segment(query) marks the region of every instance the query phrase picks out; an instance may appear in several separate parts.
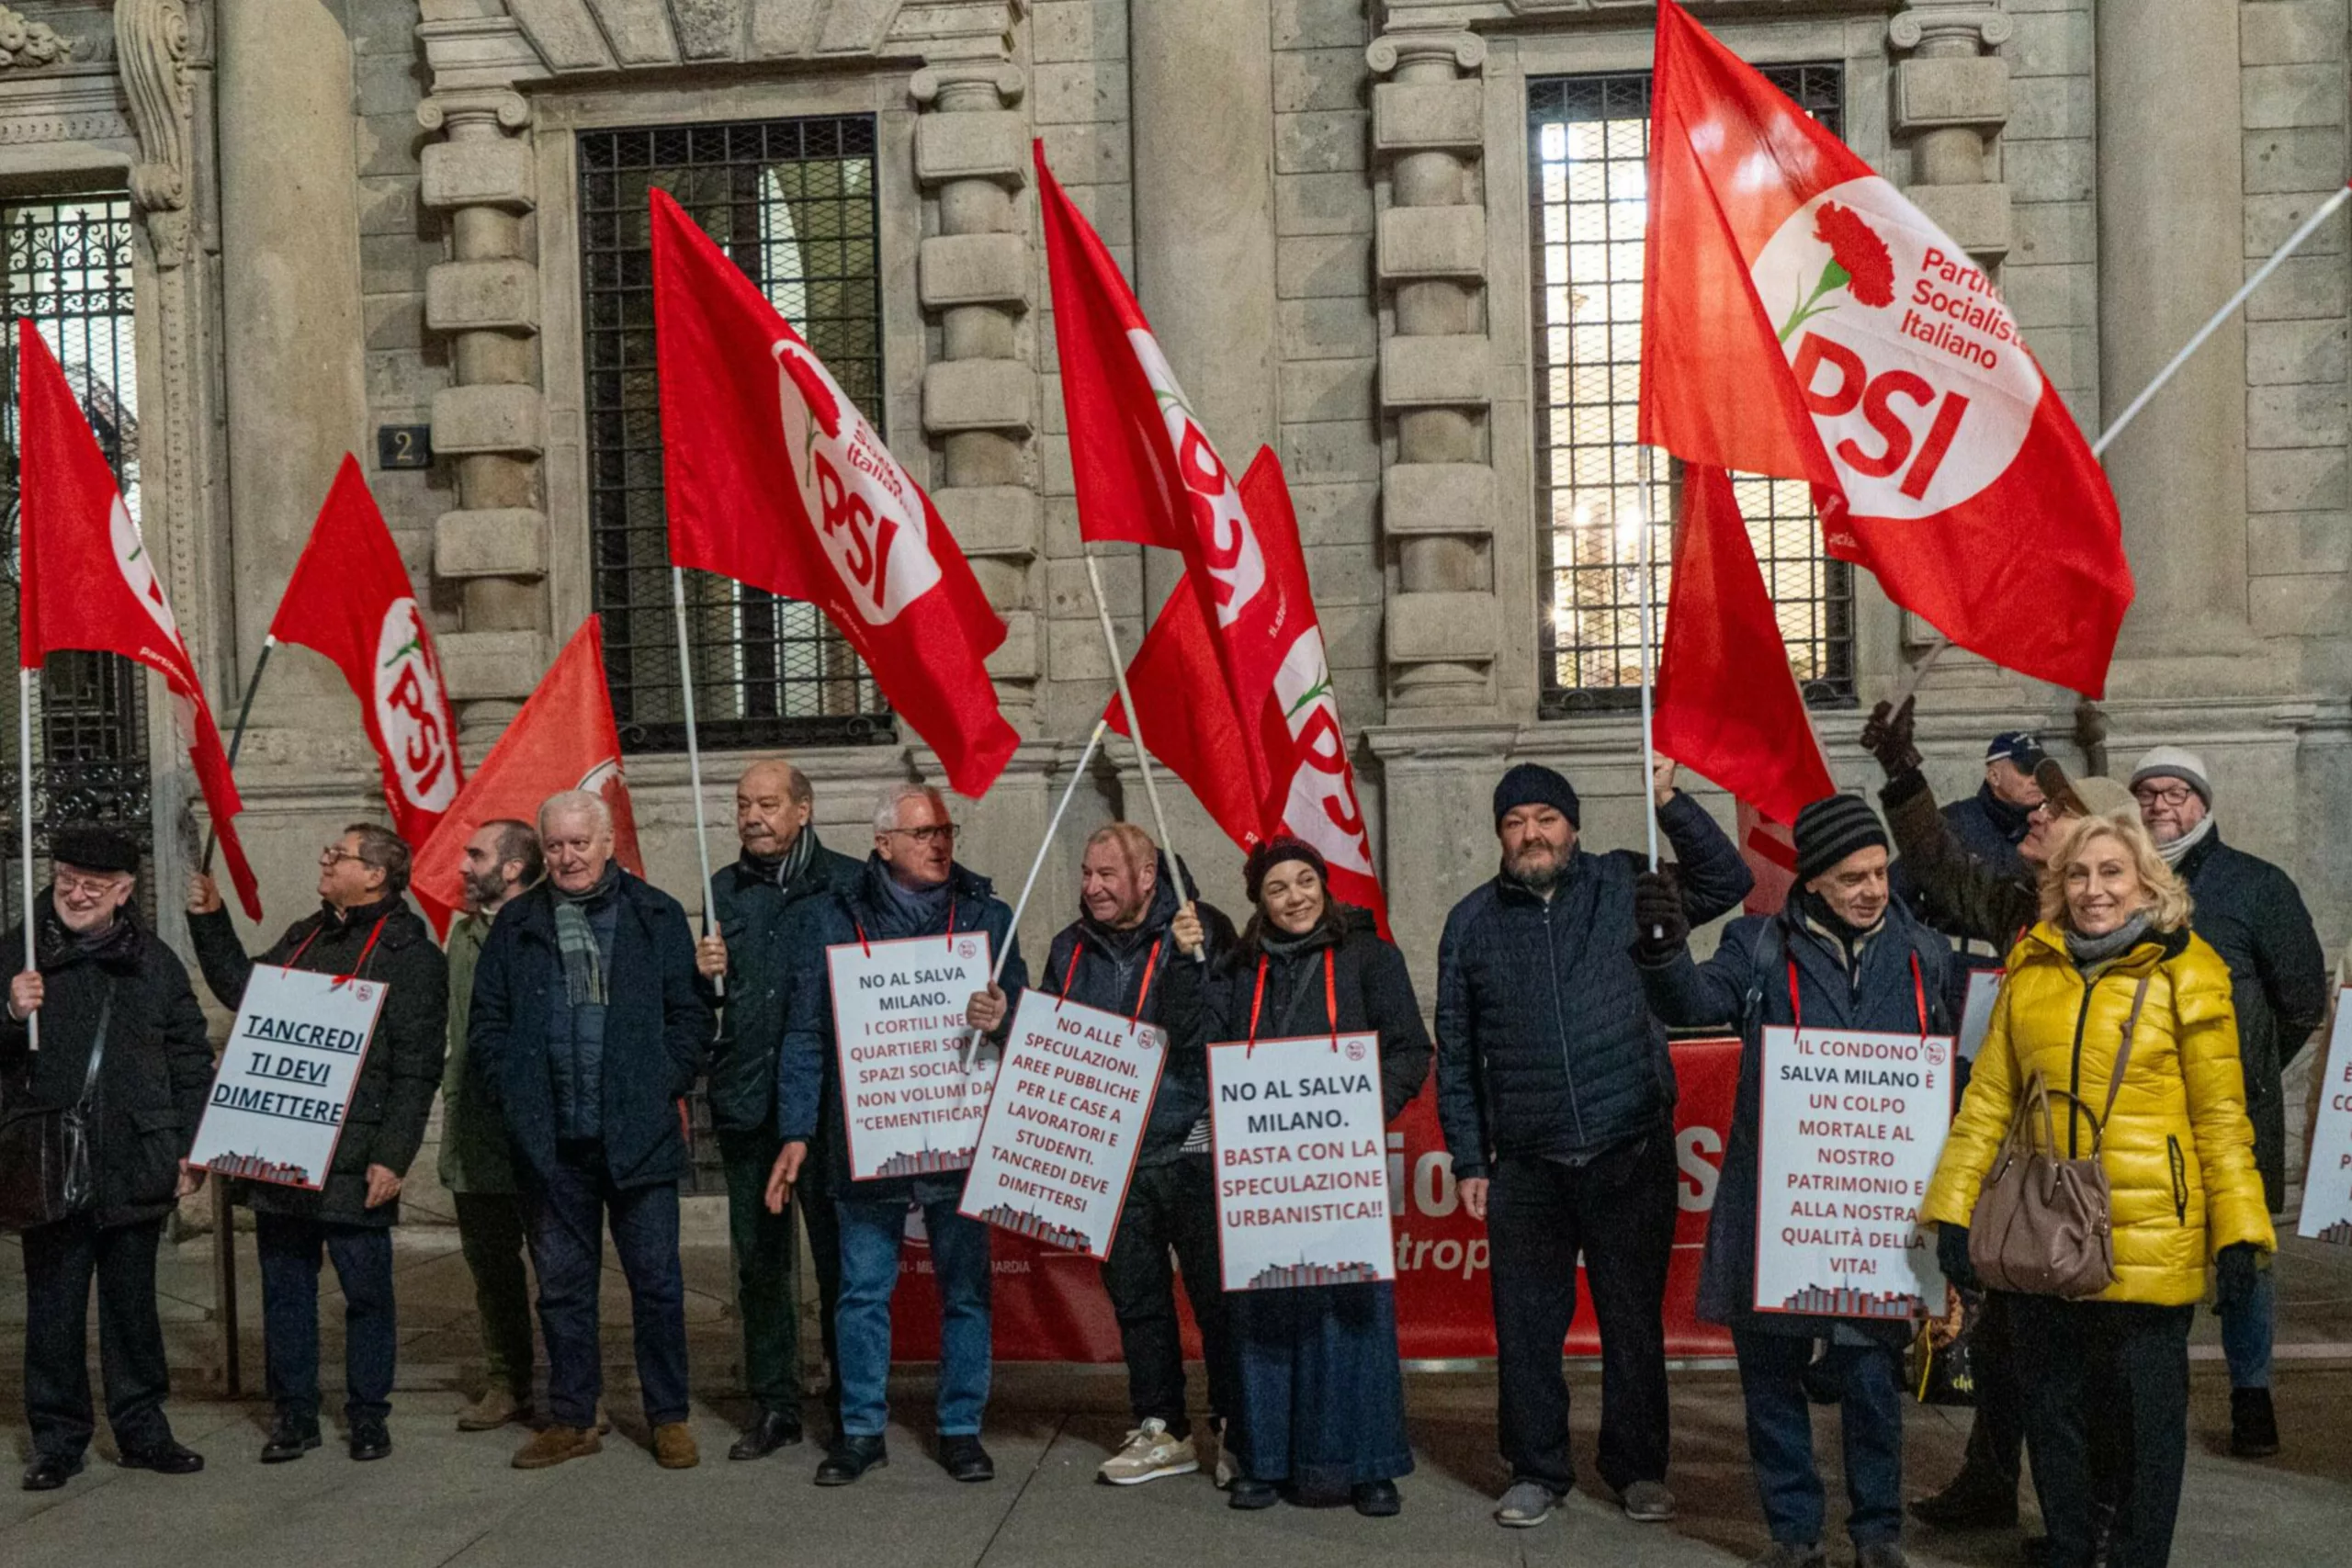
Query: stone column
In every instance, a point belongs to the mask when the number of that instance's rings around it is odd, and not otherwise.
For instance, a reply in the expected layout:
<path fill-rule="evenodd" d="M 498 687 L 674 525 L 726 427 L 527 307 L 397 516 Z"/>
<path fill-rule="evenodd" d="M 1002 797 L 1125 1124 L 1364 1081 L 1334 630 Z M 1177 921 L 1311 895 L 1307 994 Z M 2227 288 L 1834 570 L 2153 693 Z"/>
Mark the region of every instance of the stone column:
<path fill-rule="evenodd" d="M 2237 6 L 2164 4 L 2161 0 L 2104 0 L 2095 8 L 2098 151 L 2099 366 L 2102 422 L 2118 415 L 2245 277 Z M 2223 326 L 2104 455 L 2139 591 L 2121 636 L 2123 656 L 2236 653 L 2248 647 L 2245 462 L 2245 339 L 2241 319 Z"/>
<path fill-rule="evenodd" d="M 1486 216 L 1479 164 L 1484 143 L 1483 41 L 1466 32 L 1409 31 L 1383 35 L 1367 51 L 1372 70 L 1389 78 L 1374 90 L 1374 152 L 1384 162 L 1389 198 L 1378 218 L 1376 274 L 1393 300 L 1393 333 L 1381 344 L 1381 405 L 1396 429 L 1395 459 L 1384 477 L 1383 525 L 1399 571 L 1385 605 L 1389 710 L 1486 710 L 1494 705 L 1499 620 L 1492 562 L 1496 494 L 1487 428 L 1493 371 L 1485 306 Z"/>
<path fill-rule="evenodd" d="M 461 728 L 475 738 L 495 729 L 517 710 L 550 659 L 547 519 L 539 509 L 537 460 L 544 446 L 544 400 L 537 380 L 537 268 L 525 254 L 525 221 L 536 204 L 527 102 L 509 88 L 442 89 L 418 107 L 419 122 L 446 135 L 423 153 L 421 201 L 447 218 L 452 259 L 430 268 L 426 282 L 426 326 L 450 337 L 453 384 L 435 395 L 430 415 L 435 457 L 453 460 L 459 504 L 435 522 L 434 573 L 461 584 L 461 629 L 437 639 L 451 697 L 459 706 Z"/>
<path fill-rule="evenodd" d="M 312 0 L 240 0 L 215 8 L 224 361 L 236 367 L 225 401 L 232 507 L 233 600 L 238 671 L 253 668 L 286 581 L 342 457 L 365 446 L 367 424 L 350 47 L 334 9 Z M 326 667 L 282 660 L 261 705 L 277 723 L 289 723 L 288 700 L 328 694 Z"/>
<path fill-rule="evenodd" d="M 931 492 L 992 603 L 1008 622 L 1008 637 L 989 665 L 1017 728 L 1034 704 L 1042 668 L 1033 582 L 1041 548 L 1040 508 L 1030 480 L 1026 446 L 1035 427 L 1035 375 L 1026 357 L 1021 329 L 1031 292 L 1026 220 L 1018 199 L 1031 164 L 1024 117 L 1015 108 L 1026 87 L 1023 70 L 989 51 L 978 59 L 933 61 L 914 75 L 910 89 L 923 109 L 916 123 L 916 177 L 936 204 L 936 221 L 919 250 L 921 303 L 940 322 L 940 351 L 923 378 L 922 423 L 938 453 Z"/>
<path fill-rule="evenodd" d="M 2010 247 L 2010 193 L 2006 182 L 1988 179 L 1987 145 L 2009 118 L 2009 62 L 1991 51 L 2014 35 L 2014 23 L 2006 14 L 1976 0 L 1914 0 L 1889 23 L 1890 44 L 1911 56 L 1896 64 L 1893 130 L 1910 142 L 1914 164 L 1907 196 L 1987 268 L 1996 265 Z"/>

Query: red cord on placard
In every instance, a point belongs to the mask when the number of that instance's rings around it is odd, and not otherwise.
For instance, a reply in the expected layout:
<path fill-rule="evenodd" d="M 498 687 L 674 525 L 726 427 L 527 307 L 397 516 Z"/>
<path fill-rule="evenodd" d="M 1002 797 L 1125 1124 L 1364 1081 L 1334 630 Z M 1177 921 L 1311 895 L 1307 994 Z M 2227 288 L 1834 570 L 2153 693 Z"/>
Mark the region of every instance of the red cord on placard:
<path fill-rule="evenodd" d="M 389 911 L 376 920 L 351 972 L 333 976 L 334 983 L 339 985 L 361 975 L 389 918 Z M 324 929 L 323 919 L 302 942 L 288 958 L 284 966 L 291 970 Z"/>
<path fill-rule="evenodd" d="M 1910 964 L 1915 985 L 1915 998 L 1921 1037 L 1925 1038 L 1929 1028 L 1925 1005 L 1923 976 L 1917 952 L 1910 953 Z M 1786 960 L 1793 1027 L 1802 1031 L 1802 1007 L 1798 985 L 1798 971 L 1793 954 L 1788 954 Z"/>

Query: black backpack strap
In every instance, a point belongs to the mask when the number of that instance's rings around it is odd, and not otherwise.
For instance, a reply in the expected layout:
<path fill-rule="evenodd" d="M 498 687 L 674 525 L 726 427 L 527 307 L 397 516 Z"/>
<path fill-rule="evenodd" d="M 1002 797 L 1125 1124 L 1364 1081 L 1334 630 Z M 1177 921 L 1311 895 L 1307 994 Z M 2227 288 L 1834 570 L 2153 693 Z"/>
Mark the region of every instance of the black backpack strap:
<path fill-rule="evenodd" d="M 102 976 L 100 1012 L 91 1045 L 85 1083 L 76 1107 L 86 1108 L 96 1092 L 109 1031 L 114 987 L 104 982 Z"/>
<path fill-rule="evenodd" d="M 1758 944 L 1752 965 L 1751 981 L 1743 1004 L 1740 1024 L 1744 1034 L 1750 1027 L 1761 1028 L 1763 991 L 1780 966 L 1786 951 L 1781 918 L 1777 915 L 1766 919 L 1764 933 Z"/>

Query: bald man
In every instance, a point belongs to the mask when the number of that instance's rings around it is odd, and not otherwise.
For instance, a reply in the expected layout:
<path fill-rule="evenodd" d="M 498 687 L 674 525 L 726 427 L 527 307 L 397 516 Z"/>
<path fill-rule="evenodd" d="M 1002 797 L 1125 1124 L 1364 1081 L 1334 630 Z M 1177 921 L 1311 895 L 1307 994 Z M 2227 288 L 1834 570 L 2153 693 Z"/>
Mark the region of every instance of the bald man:
<path fill-rule="evenodd" d="M 729 1460 L 752 1461 L 802 1439 L 798 1376 L 798 1255 L 793 1215 L 805 1215 L 817 1274 L 827 1363 L 834 1362 L 833 1320 L 839 1284 L 839 1243 L 830 1185 L 811 1160 L 783 1213 L 770 1213 L 763 1195 L 782 1143 L 776 1118 L 776 1063 L 782 1041 L 786 982 L 798 958 L 785 934 L 786 914 L 806 899 L 854 887 L 860 863 L 822 846 L 813 824 L 813 791 L 806 776 L 787 761 L 763 760 L 749 766 L 737 785 L 735 818 L 741 854 L 713 879 L 718 930 L 697 943 L 697 968 L 706 980 L 724 979 L 719 1028 L 708 1077 L 709 1099 L 726 1179 L 747 1389 L 754 1403 L 753 1419 L 729 1451 Z M 838 1383 L 832 1382 L 827 1403 L 838 1425 Z"/>

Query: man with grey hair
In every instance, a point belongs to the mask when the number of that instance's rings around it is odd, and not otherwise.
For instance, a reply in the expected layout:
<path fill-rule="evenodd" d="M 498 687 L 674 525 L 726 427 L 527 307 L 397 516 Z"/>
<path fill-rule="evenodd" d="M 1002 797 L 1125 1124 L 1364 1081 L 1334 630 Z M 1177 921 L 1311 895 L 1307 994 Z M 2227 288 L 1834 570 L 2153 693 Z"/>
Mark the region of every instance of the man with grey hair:
<path fill-rule="evenodd" d="M 1005 955 L 1001 986 L 1015 1000 L 1027 977 L 1011 931 L 1012 913 L 988 882 L 954 860 L 956 828 L 937 789 L 904 784 L 884 793 L 875 815 L 874 851 L 852 887 L 802 902 L 787 919 L 784 945 L 793 956 L 778 1069 L 778 1126 L 784 1141 L 769 1179 L 768 1207 L 780 1213 L 817 1142 L 831 1169 L 839 1231 L 841 1280 L 836 1327 L 841 1434 L 815 1476 L 818 1485 L 846 1485 L 888 1460 L 884 1443 L 891 1337 L 890 1308 L 908 1209 L 922 1210 L 941 1301 L 942 1347 L 936 1407 L 940 1462 L 958 1482 L 988 1482 L 995 1472 L 978 1437 L 990 1376 L 989 1247 L 987 1225 L 959 1214 L 965 1171 L 848 1181 L 842 1097 L 825 1069 L 837 1049 L 826 949 L 835 945 L 979 931 Z"/>
<path fill-rule="evenodd" d="M 548 1424 L 514 1456 L 515 1468 L 541 1469 L 600 1450 L 595 1408 L 603 1377 L 597 1322 L 603 1231 L 607 1221 L 631 1296 L 636 1360 L 658 1464 L 673 1470 L 699 1462 L 689 1417 L 678 1185 L 689 1170 L 683 1107 L 714 1026 L 686 917 L 678 902 L 629 874 L 614 860 L 611 811 L 598 795 L 571 790 L 548 797 L 538 816 L 547 877 L 501 909 L 478 960 L 468 1037 L 481 1087 L 503 1117 L 517 1157 L 549 1364 Z"/>
<path fill-rule="evenodd" d="M 798 1380 L 798 1248 L 792 1211 L 805 1217 L 817 1279 L 827 1361 L 836 1360 L 833 1322 L 839 1286 L 839 1245 L 831 1190 L 819 1160 L 803 1166 L 795 1201 L 780 1213 L 769 1213 L 763 1200 L 768 1178 L 783 1143 L 776 1122 L 776 1069 L 789 977 L 797 955 L 784 935 L 789 915 L 804 902 L 854 886 L 860 863 L 822 846 L 813 823 L 814 794 L 806 776 L 787 761 L 774 759 L 752 762 L 737 784 L 735 812 L 741 855 L 713 879 L 718 931 L 697 942 L 697 967 L 706 979 L 724 981 L 719 1026 L 708 1074 L 708 1097 L 727 1186 L 729 1221 L 743 1339 L 745 1384 L 754 1404 L 753 1420 L 728 1452 L 730 1460 L 753 1461 L 802 1438 Z M 839 1382 L 829 1388 L 829 1409 L 839 1425 Z"/>

